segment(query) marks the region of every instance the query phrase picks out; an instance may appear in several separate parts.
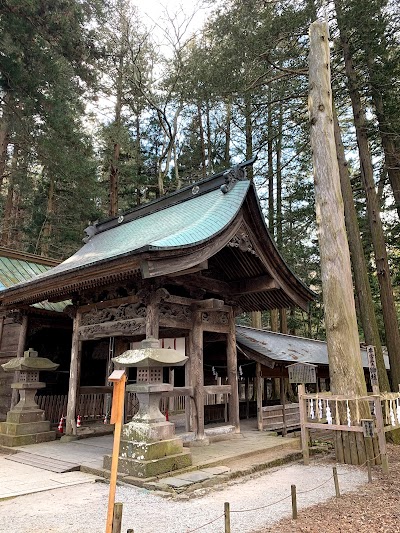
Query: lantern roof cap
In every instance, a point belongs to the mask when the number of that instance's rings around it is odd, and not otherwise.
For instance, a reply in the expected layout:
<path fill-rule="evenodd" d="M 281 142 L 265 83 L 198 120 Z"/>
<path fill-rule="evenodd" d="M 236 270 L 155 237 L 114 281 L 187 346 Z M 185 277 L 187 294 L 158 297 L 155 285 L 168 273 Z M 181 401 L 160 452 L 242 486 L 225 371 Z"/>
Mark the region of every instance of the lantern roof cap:
<path fill-rule="evenodd" d="M 160 348 L 158 339 L 148 338 L 141 342 L 141 348 L 128 350 L 113 359 L 114 362 L 126 367 L 148 368 L 161 367 L 181 366 L 185 364 L 188 358 L 176 350 L 164 348 Z"/>

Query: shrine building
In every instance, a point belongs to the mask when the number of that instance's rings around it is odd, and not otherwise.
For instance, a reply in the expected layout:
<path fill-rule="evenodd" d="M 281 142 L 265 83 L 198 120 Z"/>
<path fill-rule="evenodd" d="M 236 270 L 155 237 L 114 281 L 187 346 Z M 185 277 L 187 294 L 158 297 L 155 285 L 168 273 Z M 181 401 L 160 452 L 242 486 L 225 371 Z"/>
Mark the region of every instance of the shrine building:
<path fill-rule="evenodd" d="M 296 276 L 282 258 L 267 229 L 254 184 L 246 178 L 246 162 L 227 171 L 219 173 L 173 193 L 87 228 L 84 246 L 65 261 L 2 291 L 0 296 L 3 318 L 16 311 L 29 318 L 32 305 L 57 306 L 64 302 L 63 320 L 69 323 L 71 339 L 68 345 L 68 412 L 78 414 L 79 394 L 90 388 L 107 391 L 107 378 L 112 367 L 111 359 L 145 338 L 157 338 L 162 343 L 176 343 L 189 358 L 188 363 L 173 377 L 175 388 L 172 396 L 185 396 L 186 428 L 195 432 L 197 441 L 204 438 L 204 427 L 208 415 L 205 407 L 207 394 L 227 397 L 225 417 L 238 433 L 240 429 L 240 398 L 239 375 L 251 356 L 251 345 L 238 350 L 234 321 L 239 313 L 297 307 L 305 310 L 315 295 Z M 75 417 L 70 416 L 66 425 L 67 434 L 73 435 L 77 431 Z M 133 371 L 128 377 L 132 382 L 136 378 Z M 26 349 L 29 341 L 21 339 Z"/>

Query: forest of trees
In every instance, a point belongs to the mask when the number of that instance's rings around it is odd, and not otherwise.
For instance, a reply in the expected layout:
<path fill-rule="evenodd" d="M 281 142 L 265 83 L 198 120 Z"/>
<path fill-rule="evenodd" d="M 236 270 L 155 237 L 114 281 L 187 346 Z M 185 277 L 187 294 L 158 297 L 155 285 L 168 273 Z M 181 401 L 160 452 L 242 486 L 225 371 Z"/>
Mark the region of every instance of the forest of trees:
<path fill-rule="evenodd" d="M 160 10 L 159 20 L 145 22 L 130 0 L 3 0 L 0 4 L 1 53 L 0 58 L 0 173 L 1 245 L 64 260 L 80 247 L 84 228 L 93 221 L 117 214 L 256 155 L 257 159 L 250 176 L 256 184 L 268 227 L 285 259 L 304 282 L 318 292 L 320 288 L 319 257 L 313 194 L 313 179 L 307 107 L 308 87 L 308 28 L 313 19 L 327 19 L 330 32 L 337 143 L 361 337 L 373 344 L 386 343 L 390 353 L 400 361 L 398 325 L 400 310 L 400 6 L 395 0 L 224 0 L 207 3 L 211 13 L 203 27 L 190 34 L 192 16 Z M 288 316 L 289 330 L 308 337 L 324 338 L 322 301 L 315 301 L 308 313 L 292 310 Z"/>

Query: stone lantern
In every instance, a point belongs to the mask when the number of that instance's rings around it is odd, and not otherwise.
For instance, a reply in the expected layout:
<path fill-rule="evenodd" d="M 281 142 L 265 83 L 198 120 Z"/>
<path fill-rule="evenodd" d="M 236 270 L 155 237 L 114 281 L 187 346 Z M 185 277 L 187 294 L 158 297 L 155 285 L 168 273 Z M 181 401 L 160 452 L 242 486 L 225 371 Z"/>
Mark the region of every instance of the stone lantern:
<path fill-rule="evenodd" d="M 162 392 L 173 391 L 173 385 L 163 382 L 163 367 L 183 366 L 188 358 L 175 350 L 159 348 L 159 340 L 149 338 L 141 342 L 141 348 L 127 351 L 112 360 L 122 367 L 137 367 L 137 384 L 127 385 L 127 391 L 136 393 L 139 403 L 139 410 L 129 423 L 123 425 L 118 471 L 134 477 L 143 478 L 153 477 L 163 473 L 183 468 L 191 465 L 191 455 L 189 450 L 183 449 L 183 443 L 181 438 L 176 436 L 174 424 L 166 420 L 159 408 Z M 104 456 L 104 467 L 110 470 L 111 456 Z"/>
<path fill-rule="evenodd" d="M 54 363 L 46 358 L 38 357 L 38 353 L 31 348 L 24 352 L 24 356 L 19 358 L 14 358 L 1 366 L 5 372 L 19 372 L 18 382 L 12 383 L 11 388 L 19 390 L 20 400 L 7 414 L 6 422 L 0 423 L 0 444 L 8 446 L 18 446 L 54 440 L 56 436 L 55 431 L 50 431 L 50 422 L 45 420 L 45 414 L 43 410 L 39 408 L 35 400 L 35 396 L 38 389 L 44 388 L 47 384 L 39 381 L 39 371 L 53 371 L 57 369 L 59 365 Z"/>

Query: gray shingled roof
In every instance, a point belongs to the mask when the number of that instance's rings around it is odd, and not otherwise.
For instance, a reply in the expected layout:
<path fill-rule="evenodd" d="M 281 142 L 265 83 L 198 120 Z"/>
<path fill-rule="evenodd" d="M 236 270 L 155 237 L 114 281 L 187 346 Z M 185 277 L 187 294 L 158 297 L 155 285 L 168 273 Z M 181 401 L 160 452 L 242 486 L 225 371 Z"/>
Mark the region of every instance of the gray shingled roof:
<path fill-rule="evenodd" d="M 298 362 L 324 365 L 328 365 L 328 359 L 327 342 L 305 338 L 242 326 L 236 326 L 236 336 L 237 342 L 244 351 L 248 348 L 275 362 L 284 362 L 289 364 Z M 363 367 L 368 368 L 368 362 L 365 348 L 360 348 L 360 353 L 362 360 Z M 388 357 L 384 355 L 386 369 L 390 369 Z"/>

